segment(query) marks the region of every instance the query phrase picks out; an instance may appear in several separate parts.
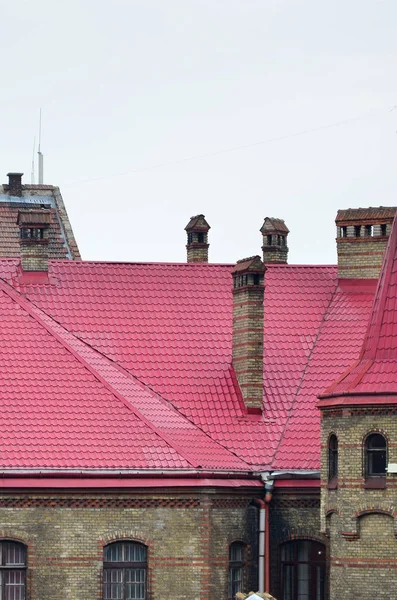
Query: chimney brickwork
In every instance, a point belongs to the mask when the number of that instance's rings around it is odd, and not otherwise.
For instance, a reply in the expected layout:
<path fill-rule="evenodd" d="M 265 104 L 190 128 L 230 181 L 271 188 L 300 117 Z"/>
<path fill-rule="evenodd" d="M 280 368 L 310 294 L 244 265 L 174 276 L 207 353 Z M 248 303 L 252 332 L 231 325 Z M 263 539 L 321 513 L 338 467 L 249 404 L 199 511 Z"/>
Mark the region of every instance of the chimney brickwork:
<path fill-rule="evenodd" d="M 247 411 L 254 414 L 260 414 L 262 410 L 263 396 L 263 342 L 264 310 L 263 306 L 264 294 L 264 276 L 265 268 L 259 256 L 254 256 L 237 262 L 232 274 L 233 278 L 233 345 L 232 354 L 233 366 L 236 374 Z"/>
<path fill-rule="evenodd" d="M 393 220 L 396 213 L 396 207 L 381 207 L 375 208 L 371 207 L 364 209 L 360 208 L 356 209 L 339 210 L 335 221 L 337 230 L 338 278 L 343 279 L 357 279 L 361 278 L 378 279 Z"/>
<path fill-rule="evenodd" d="M 287 264 L 288 260 L 288 252 L 287 239 L 289 230 L 282 219 L 266 217 L 260 231 L 263 237 L 263 243 L 262 247 L 263 255 L 263 263 Z"/>
<path fill-rule="evenodd" d="M 208 263 L 208 251 L 209 247 L 208 238 L 209 225 L 205 219 L 204 215 L 200 214 L 191 218 L 185 229 L 187 233 L 187 243 L 186 247 L 187 251 L 187 262 L 189 263 L 193 262 L 204 263 Z"/>
<path fill-rule="evenodd" d="M 11 172 L 7 174 L 7 175 L 9 179 L 8 188 L 8 193 L 12 196 L 22 197 L 22 179 L 23 173 L 13 173 Z"/>
<path fill-rule="evenodd" d="M 20 210 L 18 216 L 18 223 L 20 230 L 20 245 L 22 270 L 28 272 L 48 272 L 48 248 L 49 240 L 48 235 L 51 222 L 51 215 L 49 209 L 34 209 L 32 210 Z"/>

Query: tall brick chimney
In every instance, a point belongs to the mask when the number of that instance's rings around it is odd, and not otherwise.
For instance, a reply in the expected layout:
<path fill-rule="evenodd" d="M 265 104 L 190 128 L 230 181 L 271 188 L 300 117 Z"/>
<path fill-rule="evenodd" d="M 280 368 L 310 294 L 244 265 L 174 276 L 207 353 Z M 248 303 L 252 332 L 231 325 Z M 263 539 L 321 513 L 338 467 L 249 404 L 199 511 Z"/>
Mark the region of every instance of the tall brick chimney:
<path fill-rule="evenodd" d="M 366 208 L 339 210 L 335 221 L 337 230 L 338 277 L 342 279 L 350 278 L 354 279 L 361 278 L 378 278 L 382 264 L 383 258 L 394 217 L 397 209 L 393 207 L 370 207 Z"/>
<path fill-rule="evenodd" d="M 23 173 L 15 173 L 11 172 L 7 174 L 7 175 L 9 179 L 8 187 L 8 191 L 11 196 L 22 196 L 22 179 Z"/>
<path fill-rule="evenodd" d="M 20 230 L 20 240 L 21 262 L 23 271 L 38 272 L 48 271 L 48 246 L 49 240 L 48 236 L 51 219 L 50 210 L 46 209 L 35 208 L 33 209 L 21 209 L 18 214 L 18 223 Z"/>
<path fill-rule="evenodd" d="M 233 320 L 232 359 L 234 368 L 248 413 L 260 414 L 262 410 L 263 394 L 263 338 L 264 316 L 263 302 L 264 298 L 264 277 L 265 267 L 259 256 L 255 256 L 238 261 L 232 272 L 233 282 Z"/>
<path fill-rule="evenodd" d="M 288 261 L 288 252 L 287 239 L 289 230 L 282 219 L 266 217 L 260 231 L 263 237 L 263 243 L 262 247 L 264 263 L 273 263 L 286 264 Z"/>
<path fill-rule="evenodd" d="M 186 247 L 187 251 L 187 263 L 193 262 L 208 263 L 208 250 L 209 246 L 208 239 L 208 232 L 210 227 L 205 219 L 204 215 L 200 214 L 192 217 L 185 229 L 187 233 L 187 243 Z"/>

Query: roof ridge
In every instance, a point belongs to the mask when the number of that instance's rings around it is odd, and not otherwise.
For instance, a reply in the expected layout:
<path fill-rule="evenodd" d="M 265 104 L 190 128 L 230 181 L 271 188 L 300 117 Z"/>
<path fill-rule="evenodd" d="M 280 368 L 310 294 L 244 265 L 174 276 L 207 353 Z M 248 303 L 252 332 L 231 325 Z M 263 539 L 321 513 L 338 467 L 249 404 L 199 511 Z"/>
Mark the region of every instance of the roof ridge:
<path fill-rule="evenodd" d="M 190 430 L 188 438 L 190 445 L 197 443 L 197 436 L 190 435 L 197 431 L 214 445 L 221 449 L 236 461 L 249 468 L 245 462 L 216 441 L 190 421 L 169 403 L 127 371 L 117 368 L 115 363 L 69 331 L 30 300 L 20 294 L 16 289 L 0 278 L 0 288 L 54 337 L 81 363 L 117 398 L 155 433 L 177 452 L 179 456 L 194 468 L 201 467 L 185 454 L 189 454 L 188 449 L 183 449 L 175 440 L 176 435 L 172 436 L 158 427 L 143 413 L 141 409 L 137 408 L 132 399 L 126 398 L 128 384 L 138 386 L 139 390 L 150 397 L 168 413 L 172 412 L 175 435 L 179 419 L 179 427 L 185 430 Z M 117 376 L 112 384 L 107 378 L 101 374 L 98 368 L 98 360 L 103 363 L 103 367 L 116 371 Z M 79 350 L 79 345 L 84 352 L 84 357 Z M 120 382 L 120 375 L 127 380 Z M 92 356 L 88 357 L 91 352 Z"/>

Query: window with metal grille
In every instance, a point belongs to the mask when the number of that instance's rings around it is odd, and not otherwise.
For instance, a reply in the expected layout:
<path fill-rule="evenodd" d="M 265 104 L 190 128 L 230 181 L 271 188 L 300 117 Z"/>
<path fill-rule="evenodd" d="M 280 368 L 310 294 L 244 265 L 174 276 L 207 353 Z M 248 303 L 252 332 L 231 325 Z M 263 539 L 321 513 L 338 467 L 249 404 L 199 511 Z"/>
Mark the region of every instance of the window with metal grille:
<path fill-rule="evenodd" d="M 147 548 L 142 544 L 136 542 L 126 541 L 108 544 L 104 549 L 103 600 L 146 600 L 147 564 Z"/>
<path fill-rule="evenodd" d="M 336 435 L 332 434 L 329 439 L 328 450 L 328 478 L 330 481 L 337 478 L 338 474 L 338 440 Z"/>
<path fill-rule="evenodd" d="M 0 600 L 25 600 L 26 562 L 26 547 L 21 543 L 5 540 L 7 541 L 0 541 Z"/>
<path fill-rule="evenodd" d="M 22 239 L 30 239 L 37 240 L 44 239 L 44 228 L 40 228 L 34 227 L 30 228 L 28 227 L 24 227 L 20 229 L 20 235 Z"/>
<path fill-rule="evenodd" d="M 385 224 L 381 224 L 381 236 L 386 236 L 387 234 L 387 225 Z"/>
<path fill-rule="evenodd" d="M 385 476 L 387 463 L 387 443 L 385 437 L 379 433 L 375 433 L 368 435 L 365 441 L 365 474 L 367 477 L 380 476 Z"/>
<path fill-rule="evenodd" d="M 243 585 L 244 558 L 245 544 L 241 542 L 234 542 L 230 545 L 229 556 L 229 566 L 228 589 L 228 600 L 234 600 L 237 593 L 242 591 Z"/>
<path fill-rule="evenodd" d="M 281 600 L 325 600 L 326 589 L 325 576 L 325 546 L 320 543 L 307 540 L 298 540 L 285 543 L 281 547 Z"/>

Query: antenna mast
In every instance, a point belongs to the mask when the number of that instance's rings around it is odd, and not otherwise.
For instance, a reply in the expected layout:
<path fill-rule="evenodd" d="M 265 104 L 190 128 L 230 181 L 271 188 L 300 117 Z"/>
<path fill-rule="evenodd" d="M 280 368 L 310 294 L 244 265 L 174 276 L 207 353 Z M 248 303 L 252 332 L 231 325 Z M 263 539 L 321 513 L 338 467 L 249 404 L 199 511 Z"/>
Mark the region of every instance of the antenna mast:
<path fill-rule="evenodd" d="M 35 185 L 35 161 L 34 163 L 35 155 L 35 147 L 36 137 L 34 137 L 33 151 L 32 158 L 31 178 L 31 184 Z"/>
<path fill-rule="evenodd" d="M 39 126 L 39 133 L 38 154 L 38 182 L 39 184 L 43 184 L 43 155 L 41 152 L 41 134 L 42 112 L 40 107 Z"/>

